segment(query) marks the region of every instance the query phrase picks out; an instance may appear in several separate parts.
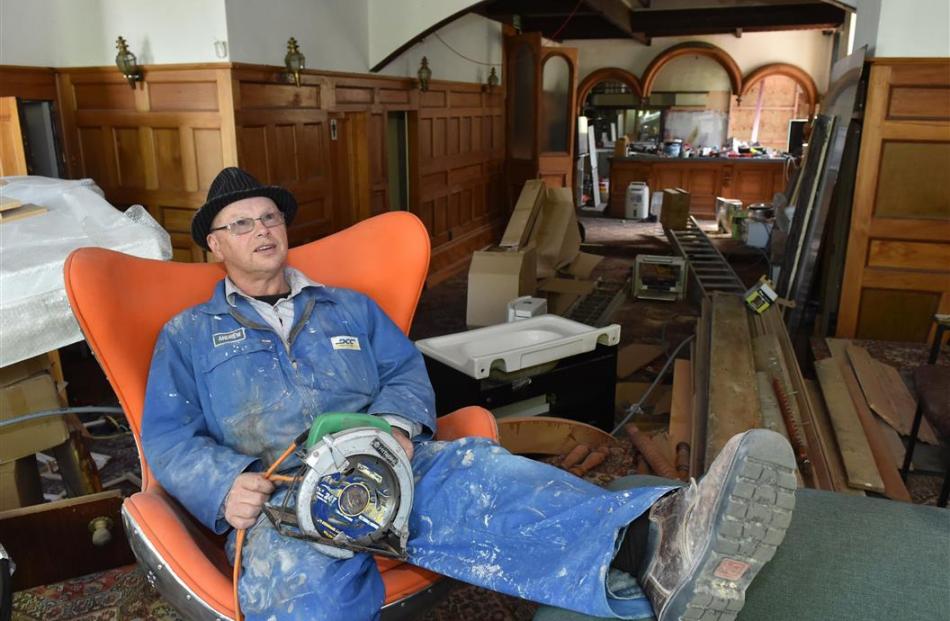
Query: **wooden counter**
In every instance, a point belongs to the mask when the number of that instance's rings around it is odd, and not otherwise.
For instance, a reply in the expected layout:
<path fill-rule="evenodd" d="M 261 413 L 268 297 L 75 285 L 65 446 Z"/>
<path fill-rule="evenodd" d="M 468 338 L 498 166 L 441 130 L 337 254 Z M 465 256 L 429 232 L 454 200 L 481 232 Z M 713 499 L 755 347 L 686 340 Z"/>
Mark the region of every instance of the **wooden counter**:
<path fill-rule="evenodd" d="M 720 158 L 666 158 L 633 156 L 612 159 L 610 171 L 610 198 L 607 211 L 608 216 L 620 218 L 624 217 L 627 185 L 635 181 L 644 181 L 649 185 L 651 196 L 656 191 L 676 187 L 684 189 L 691 193 L 690 213 L 700 218 L 714 219 L 716 197 L 734 198 L 742 201 L 744 205 L 755 202 L 770 202 L 774 193 L 785 190 L 784 159 Z"/>

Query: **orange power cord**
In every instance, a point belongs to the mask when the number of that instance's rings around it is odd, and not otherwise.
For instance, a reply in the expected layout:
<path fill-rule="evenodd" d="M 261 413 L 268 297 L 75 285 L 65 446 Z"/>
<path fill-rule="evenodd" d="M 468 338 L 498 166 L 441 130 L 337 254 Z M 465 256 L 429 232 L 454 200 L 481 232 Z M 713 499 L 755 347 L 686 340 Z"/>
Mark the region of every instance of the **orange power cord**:
<path fill-rule="evenodd" d="M 242 615 L 240 609 L 238 590 L 238 585 L 241 568 L 241 561 L 244 541 L 246 534 L 246 529 L 238 529 L 236 538 L 235 555 L 235 560 L 233 570 L 233 592 L 235 616 L 235 621 L 242 621 Z M 295 440 L 284 452 L 267 470 L 264 474 L 265 479 L 280 482 L 289 482 L 293 481 L 293 477 L 273 474 L 280 464 L 296 450 L 298 444 Z"/>

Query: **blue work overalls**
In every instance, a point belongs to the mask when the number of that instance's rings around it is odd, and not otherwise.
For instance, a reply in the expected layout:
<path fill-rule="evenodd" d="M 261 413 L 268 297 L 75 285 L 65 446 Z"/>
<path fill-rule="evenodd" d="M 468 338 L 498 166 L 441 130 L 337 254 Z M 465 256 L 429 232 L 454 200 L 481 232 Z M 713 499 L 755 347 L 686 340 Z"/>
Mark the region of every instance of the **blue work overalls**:
<path fill-rule="evenodd" d="M 645 488 L 610 493 L 563 471 L 511 454 L 486 439 L 468 438 L 452 442 L 430 441 L 435 427 L 434 395 L 420 353 L 370 298 L 352 291 L 327 287 L 307 287 L 294 297 L 295 319 L 288 348 L 240 295 L 229 305 L 221 282 L 210 301 L 182 312 L 165 326 L 155 346 L 147 390 L 142 432 L 143 451 L 159 482 L 202 523 L 219 534 L 229 530 L 221 507 L 234 479 L 241 472 L 265 469 L 322 412 L 359 412 L 395 414 L 422 425 L 412 462 L 416 488 L 410 523 L 409 559 L 412 564 L 467 582 L 520 597 L 589 614 L 639 619 L 652 617 L 651 606 L 635 585 L 610 595 L 607 588 L 608 569 L 621 531 L 669 488 Z M 241 604 L 247 619 L 315 619 L 356 621 L 377 618 L 385 590 L 373 557 L 363 553 L 344 561 L 324 556 L 306 541 L 280 536 L 263 516 L 249 532 L 242 559 Z"/>

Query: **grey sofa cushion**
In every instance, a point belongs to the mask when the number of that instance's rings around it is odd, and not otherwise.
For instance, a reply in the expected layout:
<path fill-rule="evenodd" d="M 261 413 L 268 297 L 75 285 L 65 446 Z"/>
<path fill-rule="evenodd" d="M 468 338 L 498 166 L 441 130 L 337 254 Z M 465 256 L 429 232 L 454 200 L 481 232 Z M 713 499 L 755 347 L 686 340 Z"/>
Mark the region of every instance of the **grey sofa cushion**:
<path fill-rule="evenodd" d="M 739 621 L 834 621 L 840 620 L 885 621 L 945 621 L 950 618 L 950 510 L 879 499 L 802 489 L 796 493 L 796 508 L 786 537 L 774 559 L 764 568 L 748 591 L 746 604 L 739 616 Z M 595 618 L 554 608 L 541 606 L 533 621 L 588 621 Z M 610 486 L 615 489 L 670 484 L 667 480 L 641 476 L 619 479 Z"/>

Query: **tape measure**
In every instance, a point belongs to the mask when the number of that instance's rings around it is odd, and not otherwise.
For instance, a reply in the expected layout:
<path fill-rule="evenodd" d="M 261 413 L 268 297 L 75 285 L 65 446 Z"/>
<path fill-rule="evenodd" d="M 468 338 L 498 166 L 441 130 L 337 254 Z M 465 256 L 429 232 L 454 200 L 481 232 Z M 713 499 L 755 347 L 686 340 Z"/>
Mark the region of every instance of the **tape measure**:
<path fill-rule="evenodd" d="M 366 552 L 405 560 L 408 535 L 408 521 L 413 499 L 413 479 L 408 456 L 392 435 L 391 425 L 382 418 L 373 415 L 332 413 L 318 416 L 297 455 L 302 464 L 294 475 L 290 489 L 277 504 L 265 504 L 264 511 L 281 534 L 312 540 L 324 553 L 337 558 L 351 558 L 355 552 Z"/>

